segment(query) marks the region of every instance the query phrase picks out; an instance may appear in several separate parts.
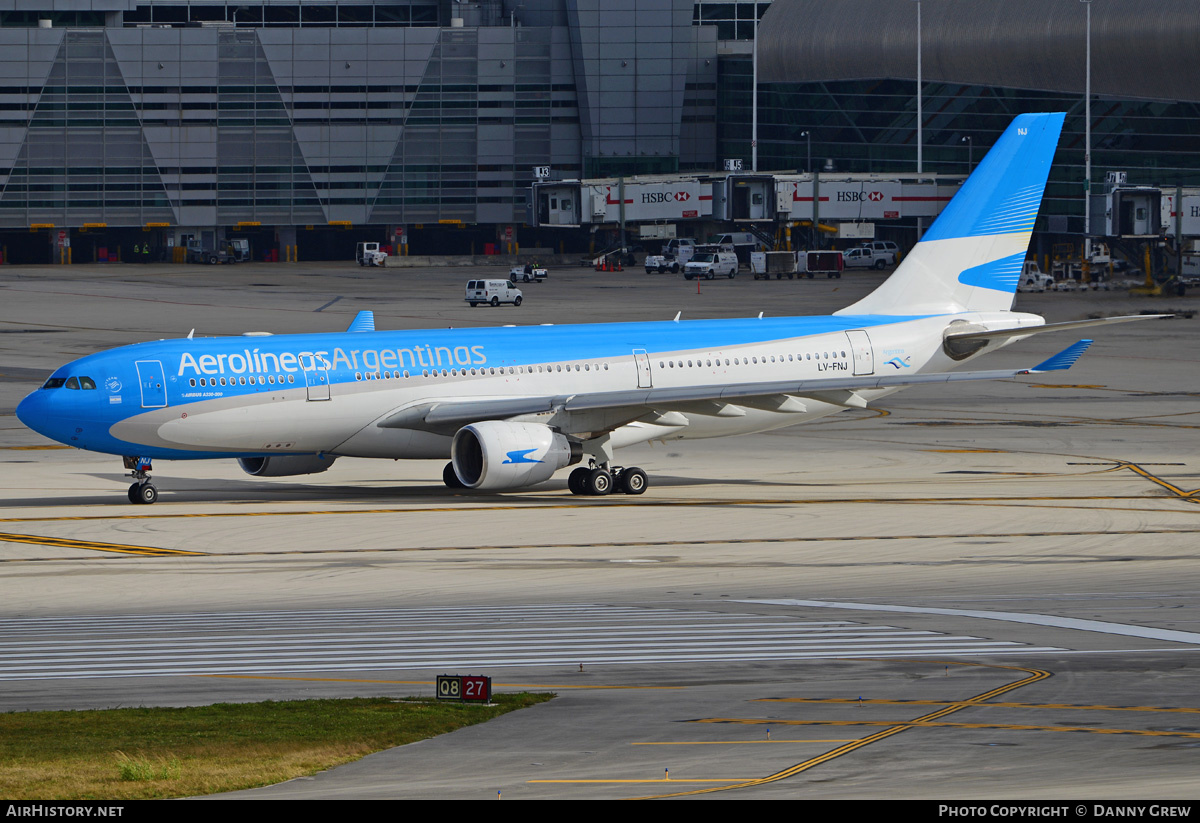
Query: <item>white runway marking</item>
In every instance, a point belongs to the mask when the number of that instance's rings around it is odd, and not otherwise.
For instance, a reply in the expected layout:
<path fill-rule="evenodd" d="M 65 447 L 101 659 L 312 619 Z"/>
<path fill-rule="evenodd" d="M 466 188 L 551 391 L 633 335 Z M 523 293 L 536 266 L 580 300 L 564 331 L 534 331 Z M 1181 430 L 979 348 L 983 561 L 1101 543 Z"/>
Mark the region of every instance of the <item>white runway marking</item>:
<path fill-rule="evenodd" d="M 1200 633 L 1180 631 L 1133 625 L 1032 613 L 1026 613 L 899 606 L 887 605 L 786 599 L 782 600 L 740 600 L 735 602 L 884 612 L 957 616 L 1037 625 L 1196 645 L 1200 645 Z"/>
<path fill-rule="evenodd" d="M 0 680 L 14 680 L 218 674 L 296 674 L 306 672 L 375 672 L 463 668 L 599 665 L 872 657 L 1024 653 L 1062 650 L 1002 640 L 837 620 L 813 621 L 780 616 L 595 605 L 268 612 L 28 619 L 7 621 L 0 629 Z"/>

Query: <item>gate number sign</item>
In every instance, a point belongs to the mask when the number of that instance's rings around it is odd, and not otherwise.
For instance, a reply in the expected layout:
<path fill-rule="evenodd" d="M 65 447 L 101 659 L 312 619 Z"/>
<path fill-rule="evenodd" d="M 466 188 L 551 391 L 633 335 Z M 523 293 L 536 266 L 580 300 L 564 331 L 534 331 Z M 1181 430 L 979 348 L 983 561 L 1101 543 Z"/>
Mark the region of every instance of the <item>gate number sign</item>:
<path fill-rule="evenodd" d="M 456 700 L 474 702 L 489 702 L 492 695 L 492 687 L 491 678 L 486 676 L 461 676 L 439 675 L 436 679 L 436 697 L 440 700 Z"/>

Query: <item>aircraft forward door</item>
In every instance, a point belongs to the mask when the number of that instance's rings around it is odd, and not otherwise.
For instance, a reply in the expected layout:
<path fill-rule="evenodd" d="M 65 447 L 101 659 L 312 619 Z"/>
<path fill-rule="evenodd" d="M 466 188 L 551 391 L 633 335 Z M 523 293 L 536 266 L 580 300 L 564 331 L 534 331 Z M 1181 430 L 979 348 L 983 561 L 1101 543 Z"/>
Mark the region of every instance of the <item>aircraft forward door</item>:
<path fill-rule="evenodd" d="M 853 375 L 869 375 L 874 374 L 874 367 L 873 348 L 867 332 L 861 330 L 849 330 L 845 332 L 853 353 Z"/>
<path fill-rule="evenodd" d="M 652 378 L 650 361 L 646 350 L 637 349 L 633 351 L 635 362 L 637 367 L 638 383 L 638 388 L 652 388 Z"/>
<path fill-rule="evenodd" d="M 139 379 L 142 408 L 163 408 L 167 405 L 164 370 L 161 361 L 135 361 Z"/>
<path fill-rule="evenodd" d="M 327 401 L 331 399 L 329 375 L 327 365 L 323 358 L 316 357 L 311 354 L 302 354 L 300 357 L 307 388 L 307 401 Z M 309 362 L 305 363 L 306 358 Z"/>

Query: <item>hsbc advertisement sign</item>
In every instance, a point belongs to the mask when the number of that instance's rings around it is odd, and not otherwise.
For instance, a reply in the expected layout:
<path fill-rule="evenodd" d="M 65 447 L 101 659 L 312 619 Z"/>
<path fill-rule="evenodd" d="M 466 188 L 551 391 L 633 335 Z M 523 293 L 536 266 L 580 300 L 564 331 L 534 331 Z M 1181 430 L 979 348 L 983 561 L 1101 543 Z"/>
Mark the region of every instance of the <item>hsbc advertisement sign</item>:
<path fill-rule="evenodd" d="M 626 221 L 671 220 L 693 219 L 712 215 L 712 198 L 711 185 L 705 185 L 698 181 L 680 181 L 676 182 L 627 182 L 624 187 L 624 216 Z M 605 205 L 604 222 L 618 222 L 621 216 L 620 188 L 618 184 L 591 185 L 595 193 L 603 196 Z"/>
<path fill-rule="evenodd" d="M 818 215 L 820 220 L 886 220 L 917 216 L 933 216 L 939 213 L 953 194 L 953 190 L 940 191 L 938 186 L 931 184 L 907 184 L 885 181 L 831 181 L 819 180 L 819 194 Z M 808 180 L 795 181 L 776 181 L 780 205 L 790 203 L 790 220 L 812 219 L 813 214 L 813 182 Z"/>
<path fill-rule="evenodd" d="M 1200 236 L 1200 195 L 1185 194 L 1182 198 L 1182 209 L 1176 209 L 1176 191 L 1165 187 L 1162 191 L 1161 204 L 1162 225 L 1166 228 L 1167 235 L 1175 235 L 1175 221 L 1177 217 L 1182 217 L 1181 234 L 1185 236 L 1194 237 Z"/>

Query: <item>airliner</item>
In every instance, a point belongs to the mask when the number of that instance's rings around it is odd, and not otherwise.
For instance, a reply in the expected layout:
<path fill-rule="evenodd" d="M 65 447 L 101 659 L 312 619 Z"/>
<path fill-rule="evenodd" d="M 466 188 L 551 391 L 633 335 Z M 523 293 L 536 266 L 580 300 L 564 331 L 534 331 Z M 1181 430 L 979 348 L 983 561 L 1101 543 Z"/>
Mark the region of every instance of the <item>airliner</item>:
<path fill-rule="evenodd" d="M 377 331 L 371 311 L 360 312 L 346 332 L 181 339 L 137 343 L 84 357 L 61 367 L 18 405 L 17 416 L 30 428 L 62 444 L 121 456 L 132 480 L 127 496 L 133 503 L 154 503 L 160 495 L 148 476 L 154 460 L 233 458 L 250 476 L 298 476 L 326 471 L 338 457 L 447 460 L 442 479 L 449 488 L 500 492 L 541 484 L 570 465 L 569 490 L 579 495 L 644 494 L 650 482 L 644 469 L 616 465 L 614 450 L 636 443 L 747 434 L 808 422 L 847 409 L 861 409 L 910 385 L 1003 378 L 1070 368 L 1092 341 L 1083 339 L 1040 364 L 1020 370 L 951 371 L 980 355 L 1034 334 L 1143 317 L 1105 318 L 1047 325 L 1040 316 L 1010 310 L 1065 115 L 1052 113 L 1018 115 L 893 275 L 866 297 L 830 316 L 782 317 L 467 329 Z"/>

